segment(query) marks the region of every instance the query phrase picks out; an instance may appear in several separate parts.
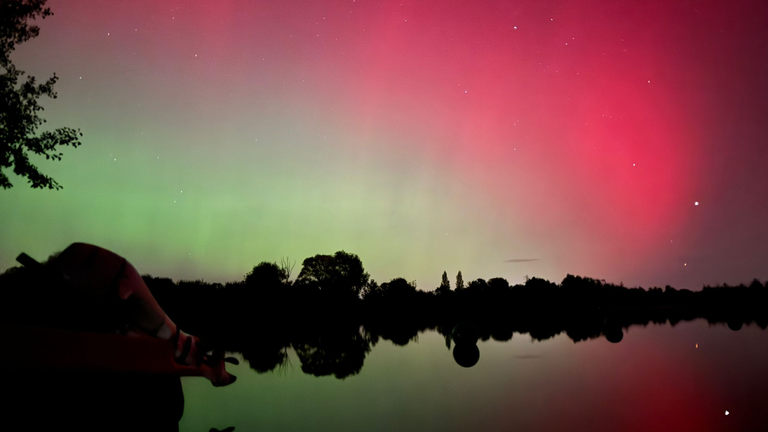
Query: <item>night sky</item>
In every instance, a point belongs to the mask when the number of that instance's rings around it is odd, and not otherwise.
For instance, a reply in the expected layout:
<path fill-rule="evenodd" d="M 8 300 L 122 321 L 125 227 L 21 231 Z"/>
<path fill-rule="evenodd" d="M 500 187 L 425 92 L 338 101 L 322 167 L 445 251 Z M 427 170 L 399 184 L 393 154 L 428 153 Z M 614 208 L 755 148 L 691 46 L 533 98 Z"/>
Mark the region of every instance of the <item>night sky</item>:
<path fill-rule="evenodd" d="M 12 58 L 18 67 L 41 80 L 57 73 L 58 100 L 44 100 L 46 127 L 71 126 L 83 130 L 83 147 L 65 150 L 62 162 L 40 162 L 38 166 L 65 187 L 62 191 L 34 190 L 12 175 L 13 189 L 0 191 L 0 270 L 10 267 L 21 250 L 41 260 L 75 241 L 95 243 L 127 257 L 140 272 L 179 279 L 238 280 L 258 262 L 289 257 L 299 263 L 308 256 L 340 250 L 357 253 L 372 276 L 380 282 L 401 276 L 431 291 L 445 269 L 452 280 L 459 269 L 466 280 L 499 276 L 520 284 L 526 274 L 559 281 L 568 273 L 636 285 L 700 289 L 703 284 L 738 283 L 768 276 L 768 1 L 544 1 L 126 1 L 48 1 L 55 15 L 41 22 L 41 36 L 19 46 Z"/>

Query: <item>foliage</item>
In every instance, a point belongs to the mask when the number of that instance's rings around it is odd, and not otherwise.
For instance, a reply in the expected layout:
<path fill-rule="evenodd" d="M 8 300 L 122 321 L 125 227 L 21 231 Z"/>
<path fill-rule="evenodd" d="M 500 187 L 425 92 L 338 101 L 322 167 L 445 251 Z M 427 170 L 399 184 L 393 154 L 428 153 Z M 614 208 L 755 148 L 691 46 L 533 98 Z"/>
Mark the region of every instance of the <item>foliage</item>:
<path fill-rule="evenodd" d="M 461 271 L 460 270 L 457 274 L 456 279 L 456 288 L 454 288 L 458 291 L 462 290 L 465 288 L 463 278 Z"/>
<path fill-rule="evenodd" d="M 259 285 L 274 286 L 288 283 L 289 271 L 283 266 L 279 266 L 275 263 L 267 262 L 262 262 L 254 267 L 245 277 L 244 281 L 246 285 Z"/>
<path fill-rule="evenodd" d="M 368 282 L 363 288 L 361 294 L 363 300 L 376 298 L 380 297 L 381 293 L 380 288 L 378 284 L 375 280 L 371 278 Z"/>
<path fill-rule="evenodd" d="M 325 294 L 337 296 L 348 296 L 357 298 L 369 282 L 369 274 L 365 272 L 361 261 L 357 255 L 343 251 L 339 251 L 332 255 L 317 255 L 305 259 L 302 264 L 302 269 L 296 280 L 296 285 L 300 287 L 310 287 L 318 289 Z"/>
<path fill-rule="evenodd" d="M 494 291 L 503 291 L 509 289 L 510 286 L 508 281 L 506 279 L 499 277 L 495 277 L 488 280 L 487 284 L 490 289 Z"/>
<path fill-rule="evenodd" d="M 325 335 L 325 337 L 308 338 L 311 340 L 297 342 L 292 345 L 301 363 L 301 369 L 304 373 L 316 376 L 325 376 L 332 375 L 339 380 L 358 374 L 363 366 L 365 357 L 370 351 L 370 345 L 360 333 L 355 331 Z"/>
<path fill-rule="evenodd" d="M 482 278 L 478 278 L 470 282 L 467 287 L 467 290 L 473 292 L 482 292 L 486 289 L 487 285 L 486 281 Z"/>
<path fill-rule="evenodd" d="M 440 294 L 444 294 L 449 292 L 450 290 L 450 283 L 447 276 L 447 272 L 443 271 L 442 278 L 440 286 L 437 288 L 436 293 Z"/>
<path fill-rule="evenodd" d="M 384 298 L 404 298 L 417 292 L 415 282 L 409 282 L 403 278 L 393 278 L 390 282 L 382 283 L 380 289 Z"/>
<path fill-rule="evenodd" d="M 29 159 L 29 153 L 44 156 L 48 160 L 61 160 L 63 154 L 59 151 L 61 146 L 79 147 L 81 134 L 79 130 L 63 127 L 51 131 L 35 132 L 46 121 L 38 115 L 44 108 L 37 102 L 41 95 L 56 99 L 57 95 L 53 88 L 58 78 L 55 74 L 45 82 L 37 84 L 35 77 L 29 76 L 22 80 L 25 73 L 17 68 L 9 58 L 17 45 L 39 35 L 39 27 L 27 23 L 38 18 L 43 19 L 53 14 L 49 8 L 44 8 L 45 0 L 2 0 L 0 4 L 0 67 L 3 71 L 0 75 L 0 187 L 8 189 L 13 186 L 4 170 L 11 168 L 16 175 L 26 178 L 33 188 L 61 189 L 62 187 L 52 178 L 42 173 Z"/>
<path fill-rule="evenodd" d="M 362 264 L 356 255 L 338 251 L 335 255 L 317 255 L 306 260 L 299 279 L 305 288 L 315 286 L 319 290 L 283 289 L 288 278 L 285 266 L 262 261 L 240 283 L 212 284 L 199 280 L 174 283 L 171 279 L 147 276 L 143 279 L 162 308 L 180 327 L 230 351 L 240 351 L 253 369 L 261 373 L 290 364 L 286 349 L 294 347 L 304 373 L 342 379 L 359 373 L 372 346 L 381 339 L 405 346 L 427 329 L 437 329 L 445 338 L 448 349 L 457 340 L 454 329 L 463 322 L 475 325 L 480 339 L 510 340 L 514 333 L 528 333 L 533 340 L 545 340 L 563 332 L 575 342 L 603 336 L 614 344 L 623 338 L 622 329 L 637 324 L 646 325 L 650 322 L 673 324 L 701 317 L 711 323 L 726 323 L 733 331 L 753 322 L 763 329 L 768 328 L 768 286 L 756 279 L 748 285 L 709 287 L 697 292 L 670 287 L 645 289 L 625 287 L 586 277 L 567 275 L 560 284 L 536 277 L 526 278 L 525 284 L 510 286 L 504 278 L 475 279 L 465 288 L 440 295 L 418 290 L 415 283 L 402 278 L 394 278 L 380 286 L 363 271 Z M 0 305 L 0 324 L 32 325 L 82 331 L 107 331 L 113 317 L 101 314 L 97 304 L 72 291 L 55 276 L 33 267 L 13 267 L 0 274 L 0 286 L 4 300 Z M 340 296 L 316 296 L 320 290 L 353 295 L 355 290 L 343 291 L 333 285 L 337 281 L 349 287 L 349 275 L 354 274 L 366 283 L 362 286 L 363 300 L 353 304 Z"/>

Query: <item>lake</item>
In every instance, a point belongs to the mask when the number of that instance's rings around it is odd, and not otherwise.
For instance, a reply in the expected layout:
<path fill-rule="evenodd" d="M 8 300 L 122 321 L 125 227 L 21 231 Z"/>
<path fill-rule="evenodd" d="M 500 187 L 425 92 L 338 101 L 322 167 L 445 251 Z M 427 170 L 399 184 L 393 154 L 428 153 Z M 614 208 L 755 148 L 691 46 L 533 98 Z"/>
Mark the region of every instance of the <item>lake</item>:
<path fill-rule="evenodd" d="M 359 373 L 340 379 L 330 376 L 314 376 L 303 372 L 296 350 L 288 350 L 288 362 L 272 372 L 258 373 L 238 354 L 241 364 L 227 366 L 239 379 L 229 387 L 215 388 L 203 378 L 182 378 L 186 406 L 179 427 L 181 431 L 206 431 L 234 426 L 236 431 L 476 431 L 701 431 L 768 430 L 768 333 L 752 323 L 735 332 L 723 324 L 712 325 L 701 319 L 674 325 L 629 326 L 620 343 L 611 343 L 603 337 L 576 343 L 563 333 L 544 341 L 534 341 L 529 334 L 515 333 L 510 341 L 477 341 L 480 357 L 473 367 L 460 367 L 447 347 L 445 337 L 434 331 L 423 332 L 404 347 L 381 338 L 370 350 Z"/>

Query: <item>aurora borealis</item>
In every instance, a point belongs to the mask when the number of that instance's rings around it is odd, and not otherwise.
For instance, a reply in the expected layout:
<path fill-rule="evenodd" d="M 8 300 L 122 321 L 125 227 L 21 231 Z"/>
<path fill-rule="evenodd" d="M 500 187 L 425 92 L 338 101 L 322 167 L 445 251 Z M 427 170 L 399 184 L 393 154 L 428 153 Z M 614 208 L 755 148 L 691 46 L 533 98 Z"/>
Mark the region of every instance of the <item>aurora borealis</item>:
<path fill-rule="evenodd" d="M 307 256 L 341 250 L 357 253 L 376 281 L 402 276 L 428 291 L 437 286 L 444 269 L 452 277 L 461 269 L 466 280 L 499 276 L 518 283 L 526 274 L 560 281 L 568 272 L 633 285 L 699 289 L 701 285 L 767 279 L 768 205 L 768 4 L 760 1 L 393 1 L 352 0 L 338 1 L 223 2 L 141 1 L 48 1 L 54 15 L 41 22 L 41 36 L 21 45 L 12 57 L 19 68 L 42 79 L 56 72 L 58 99 L 43 101 L 47 125 L 81 128 L 83 147 L 65 150 L 64 160 L 37 165 L 65 187 L 62 191 L 31 190 L 16 176 L 13 189 L 0 191 L 0 270 L 10 267 L 21 250 L 41 259 L 75 241 L 91 242 L 126 256 L 141 272 L 178 279 L 237 280 L 259 261 L 289 257 L 299 264 Z"/>

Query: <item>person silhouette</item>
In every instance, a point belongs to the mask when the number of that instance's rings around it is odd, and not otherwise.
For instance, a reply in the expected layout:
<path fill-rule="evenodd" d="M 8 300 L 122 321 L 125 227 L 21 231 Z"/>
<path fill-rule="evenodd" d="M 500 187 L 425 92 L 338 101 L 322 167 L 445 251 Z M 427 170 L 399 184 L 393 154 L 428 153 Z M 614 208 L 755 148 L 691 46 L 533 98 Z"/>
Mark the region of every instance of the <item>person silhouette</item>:
<path fill-rule="evenodd" d="M 87 300 L 102 310 L 93 315 L 106 322 L 100 323 L 103 328 L 111 329 L 117 333 L 132 336 L 148 336 L 166 340 L 173 345 L 174 359 L 180 365 L 199 367 L 200 374 L 209 380 L 215 386 L 225 386 L 234 382 L 236 377 L 227 372 L 224 366 L 225 362 L 237 363 L 235 359 L 225 358 L 222 351 L 209 352 L 204 346 L 199 337 L 184 332 L 168 317 L 149 290 L 137 270 L 124 258 L 108 250 L 87 243 L 73 243 L 45 265 L 48 272 L 58 278 L 65 288 L 71 290 L 74 298 Z"/>

